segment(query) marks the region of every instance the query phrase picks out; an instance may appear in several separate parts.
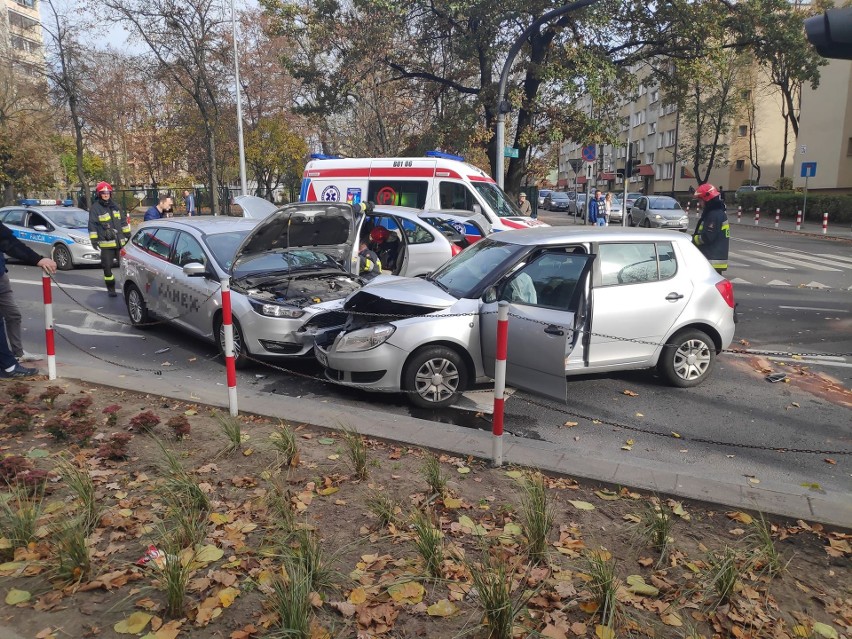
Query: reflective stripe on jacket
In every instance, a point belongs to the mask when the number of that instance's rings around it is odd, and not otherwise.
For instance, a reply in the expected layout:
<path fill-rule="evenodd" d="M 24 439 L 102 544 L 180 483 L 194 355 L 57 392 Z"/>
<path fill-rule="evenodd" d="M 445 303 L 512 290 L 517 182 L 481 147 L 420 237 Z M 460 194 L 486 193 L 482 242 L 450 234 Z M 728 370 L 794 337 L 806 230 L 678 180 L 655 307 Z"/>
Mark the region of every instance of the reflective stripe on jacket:
<path fill-rule="evenodd" d="M 705 205 L 693 235 L 693 242 L 696 246 L 705 256 L 714 268 L 721 271 L 728 269 L 728 261 L 730 230 L 724 204 L 718 196 Z"/>
<path fill-rule="evenodd" d="M 99 199 L 93 203 L 89 213 L 88 229 L 91 241 L 103 248 L 119 248 L 129 241 L 131 229 L 129 224 L 124 220 L 118 207 L 110 200 L 105 204 Z"/>

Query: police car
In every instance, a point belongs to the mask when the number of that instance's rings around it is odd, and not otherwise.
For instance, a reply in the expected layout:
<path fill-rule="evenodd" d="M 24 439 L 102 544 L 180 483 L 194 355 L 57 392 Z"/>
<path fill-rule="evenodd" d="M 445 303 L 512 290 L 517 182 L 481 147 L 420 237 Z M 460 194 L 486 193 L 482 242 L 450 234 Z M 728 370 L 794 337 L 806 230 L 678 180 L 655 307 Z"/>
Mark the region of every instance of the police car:
<path fill-rule="evenodd" d="M 100 251 L 92 247 L 88 231 L 88 211 L 72 206 L 72 200 L 36 199 L 24 199 L 19 205 L 0 208 L 0 221 L 8 227 L 16 237 L 40 255 L 52 258 L 60 270 L 69 270 L 77 265 L 100 265 Z"/>

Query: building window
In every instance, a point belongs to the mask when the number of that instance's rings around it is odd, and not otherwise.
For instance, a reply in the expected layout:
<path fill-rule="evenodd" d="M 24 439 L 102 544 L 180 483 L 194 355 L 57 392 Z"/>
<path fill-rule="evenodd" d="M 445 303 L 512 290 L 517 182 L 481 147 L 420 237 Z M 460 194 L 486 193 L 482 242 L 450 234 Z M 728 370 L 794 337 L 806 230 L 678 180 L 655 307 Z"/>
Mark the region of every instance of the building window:
<path fill-rule="evenodd" d="M 667 147 L 674 146 L 675 142 L 675 130 L 673 129 L 666 132 L 665 146 Z"/>
<path fill-rule="evenodd" d="M 16 12 L 10 9 L 8 12 L 8 16 L 10 27 L 22 30 L 29 30 L 40 26 L 39 22 Z"/>
<path fill-rule="evenodd" d="M 650 96 L 650 103 L 656 103 L 659 99 L 659 90 L 655 89 L 651 91 Z"/>
<path fill-rule="evenodd" d="M 744 171 L 745 165 L 745 160 L 741 159 L 737 160 L 736 159 L 735 170 L 738 171 Z"/>
<path fill-rule="evenodd" d="M 18 5 L 30 8 L 35 8 L 36 2 L 36 0 L 16 0 L 16 1 Z"/>
<path fill-rule="evenodd" d="M 652 122 L 648 123 L 648 135 L 652 135 L 656 133 L 656 122 Z"/>
<path fill-rule="evenodd" d="M 752 94 L 751 90 L 743 90 L 741 93 L 741 98 L 745 101 L 747 101 L 751 99 Z"/>
<path fill-rule="evenodd" d="M 672 162 L 657 165 L 656 178 L 662 180 L 671 179 L 673 175 L 673 169 L 674 165 Z"/>
<path fill-rule="evenodd" d="M 738 133 L 739 137 L 744 137 L 748 135 L 748 126 L 746 125 L 740 125 L 738 128 Z"/>
<path fill-rule="evenodd" d="M 12 35 L 10 38 L 10 43 L 11 47 L 17 50 L 23 51 L 29 54 L 35 54 L 39 52 L 40 47 L 38 43 L 23 37 L 16 35 Z"/>
<path fill-rule="evenodd" d="M 664 145 L 664 135 L 665 134 L 661 133 L 657 135 L 657 147 L 658 149 L 663 147 Z"/>
<path fill-rule="evenodd" d="M 646 159 L 646 164 L 653 164 L 655 159 L 655 152 L 651 152 L 647 154 Z"/>

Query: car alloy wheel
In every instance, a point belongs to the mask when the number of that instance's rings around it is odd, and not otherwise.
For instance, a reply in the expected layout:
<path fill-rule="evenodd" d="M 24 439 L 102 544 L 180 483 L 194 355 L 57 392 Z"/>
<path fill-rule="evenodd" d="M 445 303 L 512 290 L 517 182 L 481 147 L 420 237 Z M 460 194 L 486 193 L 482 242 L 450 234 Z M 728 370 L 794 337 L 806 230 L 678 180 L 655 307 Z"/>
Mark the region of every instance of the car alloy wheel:
<path fill-rule="evenodd" d="M 716 354 L 715 347 L 712 341 L 704 332 L 694 329 L 689 329 L 679 333 L 670 339 L 661 356 L 660 370 L 670 384 L 677 387 L 694 387 L 701 383 L 709 376 L 714 363 Z"/>
<path fill-rule="evenodd" d="M 73 263 L 71 255 L 68 249 L 63 245 L 56 245 L 53 250 L 53 259 L 56 263 L 58 269 L 64 271 L 73 269 Z"/>
<path fill-rule="evenodd" d="M 148 312 L 146 303 L 139 289 L 134 284 L 130 283 L 126 286 L 125 297 L 128 315 L 134 327 L 139 328 L 146 328 L 150 321 L 150 316 Z"/>
<path fill-rule="evenodd" d="M 413 355 L 403 373 L 403 390 L 414 391 L 408 394 L 409 400 L 417 406 L 431 408 L 439 408 L 452 405 L 466 387 L 467 374 L 464 362 L 459 354 L 453 350 L 445 347 L 434 346 L 423 349 Z"/>

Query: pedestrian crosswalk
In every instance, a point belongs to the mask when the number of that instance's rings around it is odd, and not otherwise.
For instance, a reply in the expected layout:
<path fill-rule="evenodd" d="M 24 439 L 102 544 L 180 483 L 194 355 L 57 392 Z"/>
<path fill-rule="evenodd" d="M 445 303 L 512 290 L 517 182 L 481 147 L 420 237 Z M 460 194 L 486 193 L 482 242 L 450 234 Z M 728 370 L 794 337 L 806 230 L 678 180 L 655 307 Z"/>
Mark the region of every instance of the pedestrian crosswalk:
<path fill-rule="evenodd" d="M 846 282 L 841 288 L 852 290 L 852 280 L 848 277 L 852 268 L 852 253 L 845 251 L 846 245 L 838 248 L 838 253 L 822 253 L 814 254 L 737 237 L 729 254 L 729 273 L 735 283 L 748 284 L 755 283 L 748 276 L 750 269 L 779 273 L 780 279 L 763 278 L 759 283 L 771 286 L 783 286 L 798 285 L 817 288 L 838 288 L 837 282 Z M 821 274 L 831 277 L 836 285 L 827 285 L 813 280 Z"/>

